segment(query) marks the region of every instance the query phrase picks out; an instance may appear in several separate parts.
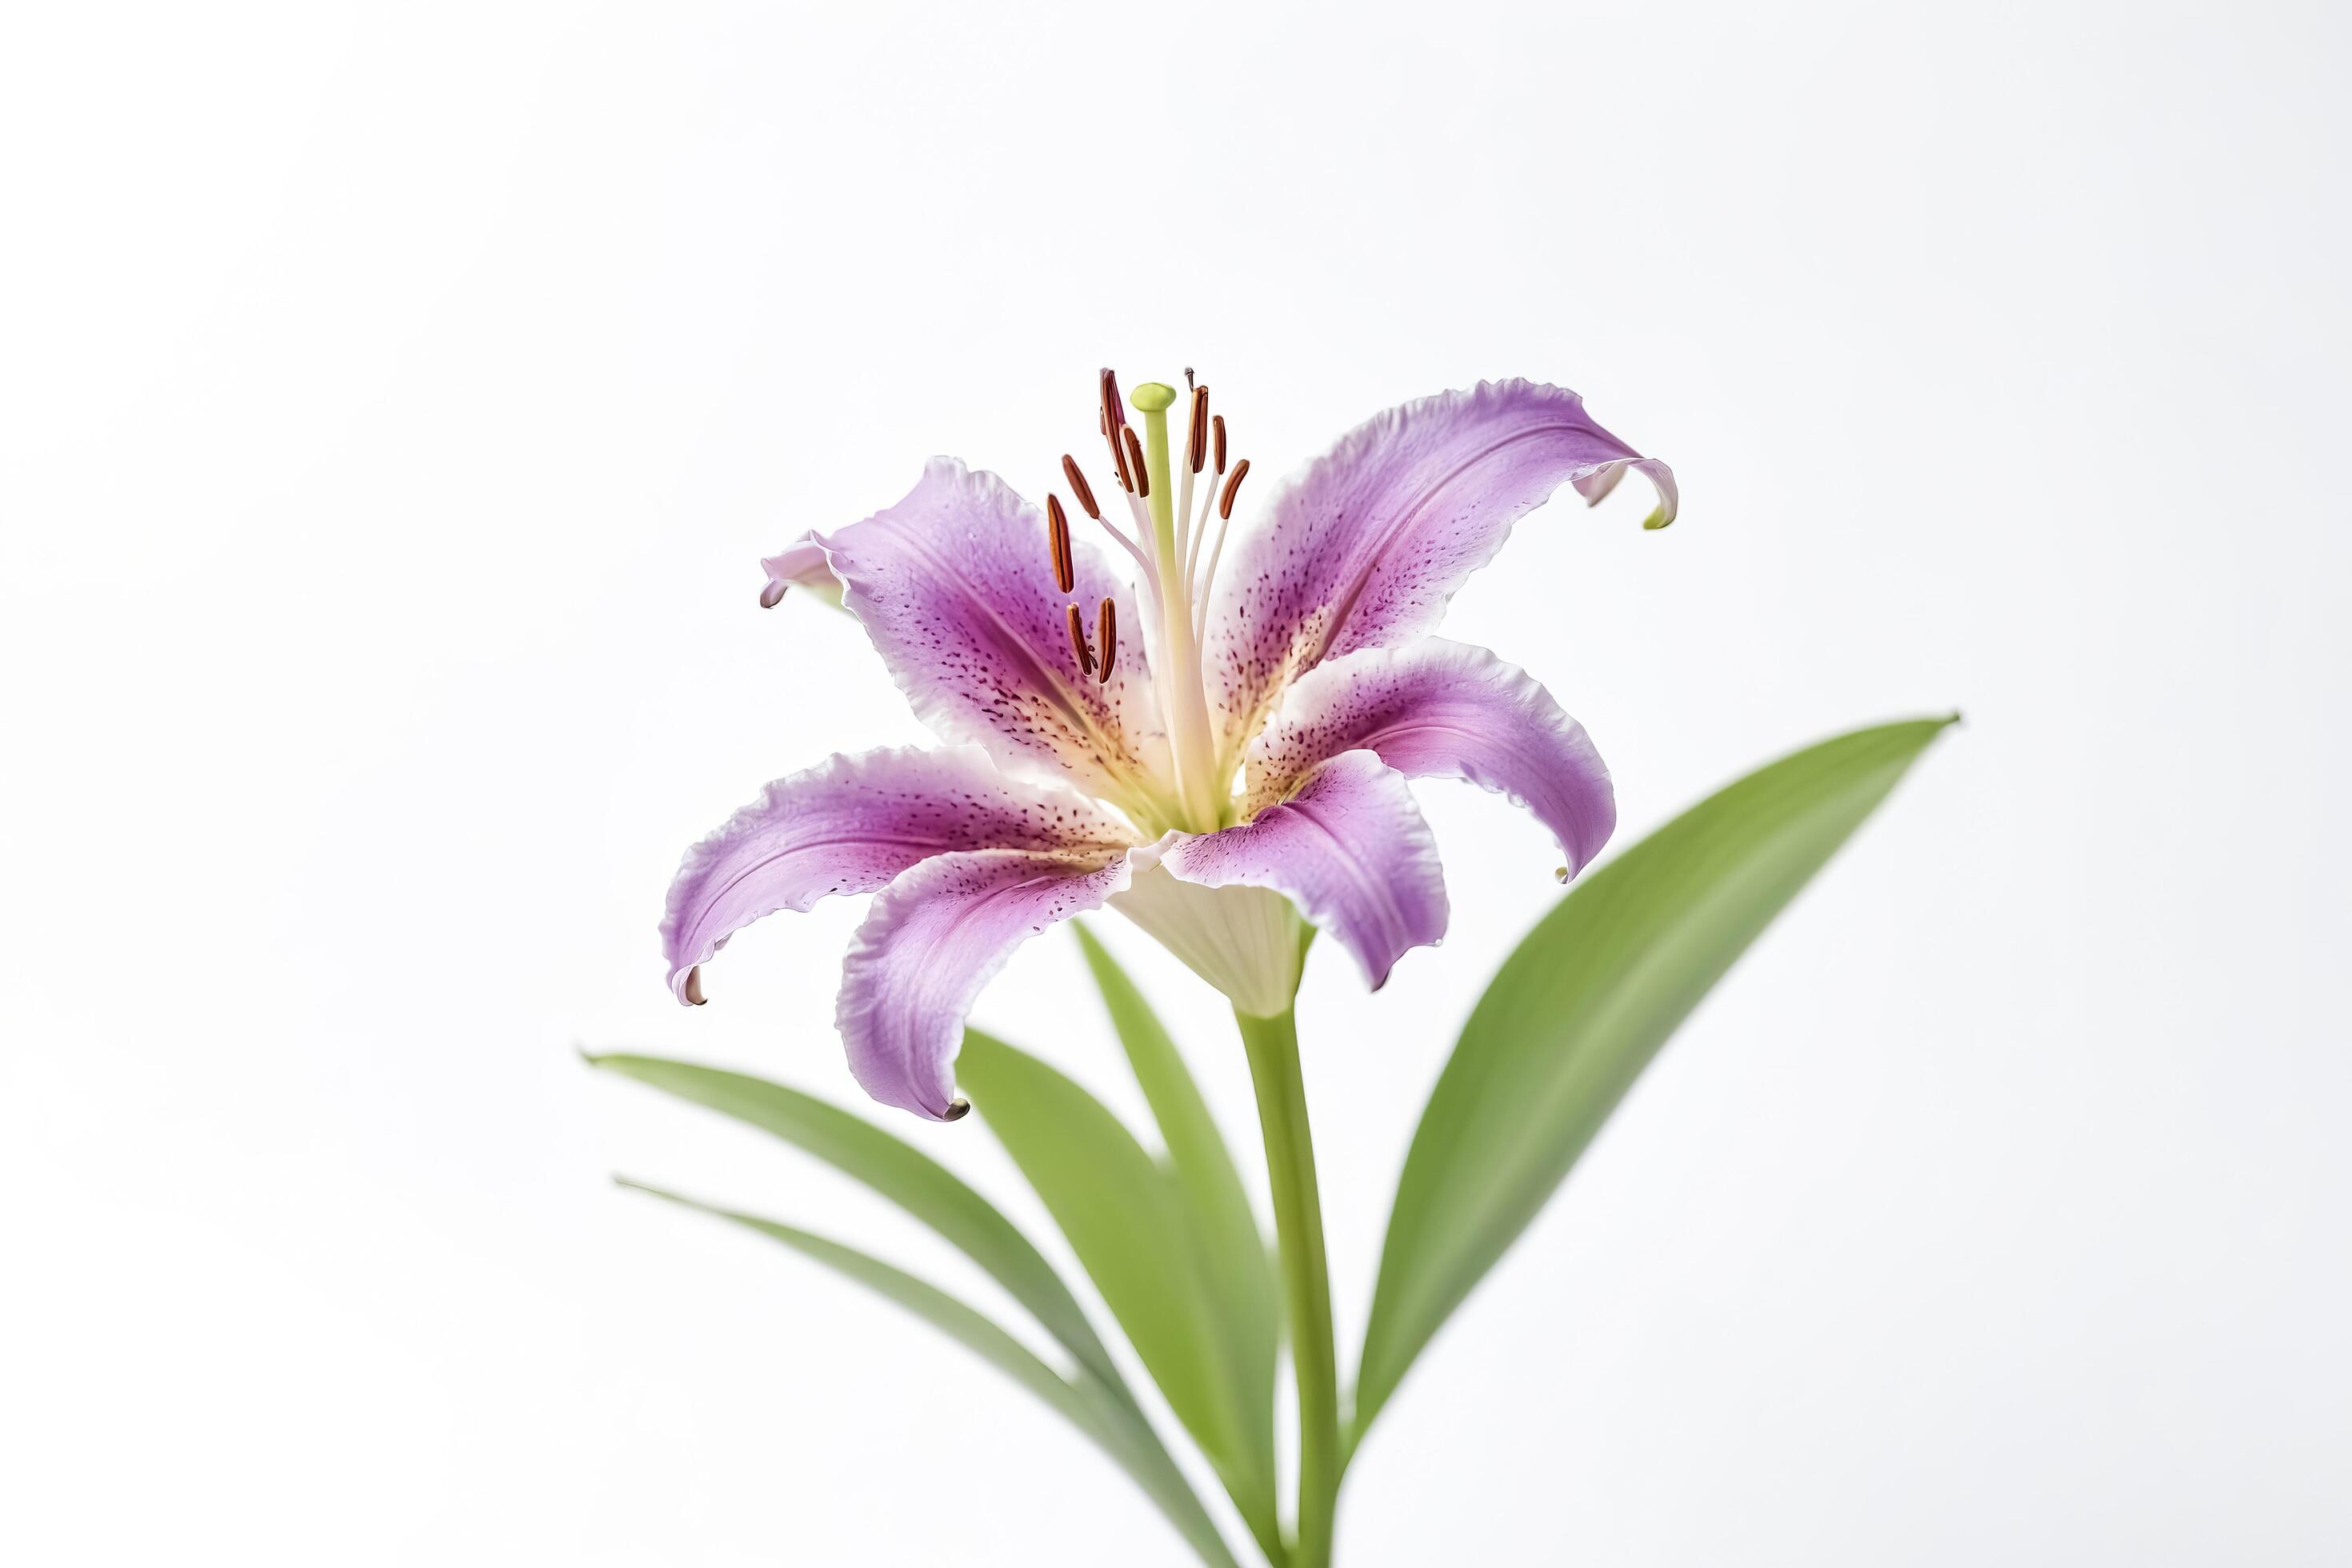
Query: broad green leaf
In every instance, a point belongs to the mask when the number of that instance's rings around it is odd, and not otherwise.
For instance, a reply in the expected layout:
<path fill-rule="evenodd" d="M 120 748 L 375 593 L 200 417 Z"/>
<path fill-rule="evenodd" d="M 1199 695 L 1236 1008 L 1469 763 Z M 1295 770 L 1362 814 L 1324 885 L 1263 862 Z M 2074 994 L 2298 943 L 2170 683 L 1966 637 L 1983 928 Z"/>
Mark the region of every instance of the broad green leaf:
<path fill-rule="evenodd" d="M 1278 1549 L 1270 1428 L 1263 1434 L 1242 1384 L 1251 1373 L 1233 1362 L 1197 1226 L 1176 1175 L 1155 1162 L 1120 1121 L 1087 1090 L 1046 1063 L 968 1027 L 956 1069 L 961 1087 L 1041 1197 L 1170 1405 L 1213 1465 L 1254 1533 L 1272 1554 Z"/>
<path fill-rule="evenodd" d="M 1863 730 L 1812 746 L 1729 785 L 1586 878 L 1513 952 L 1474 1010 L 1424 1110 L 1398 1184 L 1360 1365 L 1349 1446 L 1359 1440 L 1429 1340 L 1549 1198 L 1642 1070 L 1713 984 L 1874 808 L 1949 720 L 1921 720 Z"/>
<path fill-rule="evenodd" d="M 1268 1246 L 1223 1137 L 1171 1036 L 1129 976 L 1082 922 L 1073 922 L 1085 957 L 1166 1145 L 1169 1160 L 1201 1239 L 1208 1283 L 1220 1306 L 1212 1325 L 1223 1335 L 1254 1443 L 1271 1470 L 1273 1402 L 1281 1314 L 1279 1287 Z"/>
<path fill-rule="evenodd" d="M 672 1059 L 627 1054 L 589 1056 L 590 1065 L 626 1076 L 770 1132 L 835 1166 L 904 1208 L 968 1255 L 999 1282 L 1084 1366 L 1123 1391 L 1123 1379 L 1066 1285 L 1044 1257 L 988 1200 L 927 1154 L 855 1115 L 798 1091 L 752 1077 Z"/>
<path fill-rule="evenodd" d="M 986 1316 L 929 1283 L 875 1258 L 822 1237 L 770 1220 L 702 1203 L 659 1188 L 620 1177 L 619 1184 L 730 1221 L 786 1245 L 878 1292 L 978 1354 L 1068 1420 L 1105 1450 L 1156 1503 L 1204 1562 L 1217 1568 L 1237 1567 L 1200 1500 L 1129 1400 L 1081 1367 L 1075 1380 L 1066 1378 Z"/>

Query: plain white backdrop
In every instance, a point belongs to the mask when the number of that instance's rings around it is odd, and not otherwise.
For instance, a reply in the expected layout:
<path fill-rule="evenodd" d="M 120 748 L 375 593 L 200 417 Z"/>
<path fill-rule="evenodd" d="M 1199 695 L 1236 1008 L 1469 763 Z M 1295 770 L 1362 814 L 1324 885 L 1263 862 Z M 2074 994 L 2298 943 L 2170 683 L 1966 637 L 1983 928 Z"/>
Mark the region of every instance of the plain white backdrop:
<path fill-rule="evenodd" d="M 919 732 L 852 625 L 808 603 L 759 612 L 759 554 L 896 500 L 931 452 L 957 453 L 1034 494 L 1090 430 L 1093 372 L 1212 380 L 1244 454 L 1276 476 L 1379 407 L 1489 375 L 1559 380 L 1684 480 L 1683 521 L 1643 535 L 1639 491 L 1536 513 L 1447 624 L 1535 671 L 1592 731 L 1619 781 L 1622 845 L 1768 756 L 1860 721 L 1958 707 L 1969 716 L 1686 1026 L 1553 1205 L 1422 1362 L 1349 1479 L 1342 1563 L 2324 1563 L 2352 1556 L 2347 858 L 2347 163 L 2352 31 L 2336 6 L 1504 5 L 1342 7 L 596 5 L 21 6 L 0 27 L 1 951 L 0 1556 L 15 1563 L 1177 1564 L 1181 1551 L 1122 1476 L 1026 1397 L 922 1328 L 790 1254 L 607 1185 L 616 1169 L 851 1237 L 1002 1310 L 962 1259 L 797 1152 L 579 1066 L 575 1047 L 638 1047 L 741 1066 L 860 1106 L 829 1026 L 846 903 L 740 937 L 692 1014 L 668 1000 L 653 931 L 678 852 L 777 773 Z M 1301 1005 L 1344 1347 L 1360 1334 L 1393 1175 L 1456 1025 L 1510 942 L 1559 897 L 1543 834 L 1498 799 L 1429 786 L 1454 926 L 1376 998 L 1327 950 Z M 1065 934 L 1024 951 L 976 1016 L 1139 1108 Z M 1256 1175 L 1245 1068 L 1212 995 L 1115 919 L 1101 929 L 1161 1001 Z M 982 1124 L 891 1123 L 1050 1232 Z"/>

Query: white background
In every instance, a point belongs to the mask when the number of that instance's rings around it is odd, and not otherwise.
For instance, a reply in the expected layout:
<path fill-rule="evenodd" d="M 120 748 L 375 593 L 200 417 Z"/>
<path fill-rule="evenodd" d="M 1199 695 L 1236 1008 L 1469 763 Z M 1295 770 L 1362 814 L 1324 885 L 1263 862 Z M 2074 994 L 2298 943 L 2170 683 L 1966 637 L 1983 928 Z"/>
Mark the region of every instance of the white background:
<path fill-rule="evenodd" d="M 2352 1555 L 2346 779 L 2347 310 L 2346 12 L 2314 5 L 1486 5 L 1331 8 L 457 5 L 17 8 L 0 32 L 0 653 L 5 653 L 5 1035 L 0 1105 L 0 1558 L 43 1563 L 1178 1563 L 1179 1549 L 1109 1464 L 964 1353 L 794 1256 L 608 1186 L 616 1168 L 854 1237 L 1001 1310 L 963 1260 L 795 1152 L 578 1065 L 577 1046 L 691 1054 L 854 1100 L 829 1023 L 846 903 L 739 938 L 696 1014 L 669 1002 L 653 931 L 678 851 L 779 773 L 919 732 L 852 625 L 809 604 L 758 612 L 759 554 L 897 499 L 934 450 L 997 468 L 1032 494 L 1090 432 L 1093 371 L 1211 379 L 1244 455 L 1277 475 L 1380 406 L 1488 375 L 1560 380 L 1685 481 L 1683 521 L 1643 535 L 1641 493 L 1537 513 L 1448 624 L 1536 671 L 1591 729 L 1618 778 L 1624 843 L 1768 755 L 1860 721 L 1959 706 L 1969 716 L 1684 1031 L 1556 1202 L 1425 1358 L 1365 1449 L 1342 1503 L 1343 1563 L 2323 1563 Z M 1545 837 L 1497 799 L 1427 787 L 1454 895 L 1454 932 L 1374 997 L 1326 950 L 1302 1003 L 1344 1343 L 1360 1336 L 1393 1173 L 1457 1022 L 1510 942 L 1557 898 Z M 1139 1101 L 1061 935 L 1024 951 L 977 1014 L 1133 1109 Z M 1239 1051 L 1204 989 L 1115 920 L 1101 928 L 1167 1005 L 1238 1142 L 1252 1129 Z M 982 1125 L 890 1122 L 1048 1230 Z"/>

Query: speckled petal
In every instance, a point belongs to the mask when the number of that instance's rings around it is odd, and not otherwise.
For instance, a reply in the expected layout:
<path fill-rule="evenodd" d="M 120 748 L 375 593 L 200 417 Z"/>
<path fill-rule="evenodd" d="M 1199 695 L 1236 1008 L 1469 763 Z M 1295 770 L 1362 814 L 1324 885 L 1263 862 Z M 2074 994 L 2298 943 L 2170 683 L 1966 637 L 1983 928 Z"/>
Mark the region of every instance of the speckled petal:
<path fill-rule="evenodd" d="M 848 952 L 835 1017 L 855 1078 L 873 1099 L 939 1121 L 955 1117 L 952 1063 L 960 1047 L 963 1019 L 981 991 L 1021 943 L 1061 920 L 1094 910 L 1129 885 L 1131 857 L 1080 858 L 997 850 L 940 856 L 907 872 L 877 895 Z"/>
<path fill-rule="evenodd" d="M 1611 777 L 1588 735 L 1532 678 L 1483 648 L 1429 637 L 1398 648 L 1366 649 L 1320 665 L 1294 682 L 1271 724 L 1252 743 L 1246 757 L 1249 796 L 1255 805 L 1278 800 L 1299 779 L 1328 759 L 1351 750 L 1370 750 L 1406 777 L 1456 777 L 1505 795 L 1530 811 L 1557 837 L 1571 876 L 1591 861 L 1614 828 L 1615 812 Z"/>
<path fill-rule="evenodd" d="M 1567 482 L 1596 500 L 1628 466 L 1640 468 L 1660 489 L 1653 527 L 1671 521 L 1675 503 L 1672 475 L 1596 425 L 1575 393 L 1516 379 L 1426 398 L 1381 413 L 1285 484 L 1270 503 L 1270 522 L 1244 538 L 1218 581 L 1204 657 L 1226 756 L 1236 756 L 1290 682 L 1325 658 L 1408 640 L 1434 627 L 1452 592 L 1500 548 L 1514 522 Z"/>
<path fill-rule="evenodd" d="M 1175 838 L 1160 864 L 1181 879 L 1208 887 L 1251 886 L 1272 889 L 1291 898 L 1312 923 L 1331 932 L 1355 955 L 1373 989 L 1384 984 L 1394 962 L 1411 948 L 1437 942 L 1447 926 L 1448 905 L 1435 844 L 1401 775 L 1370 751 L 1352 751 L 1332 758 L 1318 766 L 1289 799 L 1262 810 L 1249 822 L 1206 836 Z"/>
<path fill-rule="evenodd" d="M 1111 681 L 1102 685 L 1078 668 L 1068 631 L 1067 606 L 1079 605 L 1091 635 L 1100 601 L 1112 598 L 1121 627 L 1139 626 L 1129 586 L 1083 539 L 1074 540 L 1075 592 L 1065 595 L 1053 580 L 1045 517 L 995 477 L 937 458 L 905 500 L 872 517 L 819 538 L 832 570 L 845 586 L 845 605 L 862 623 L 921 719 L 946 741 L 978 742 L 1006 764 L 1113 799 L 1132 797 L 1168 772 L 1141 637 L 1120 636 Z"/>
<path fill-rule="evenodd" d="M 929 751 L 909 748 L 835 756 L 821 765 L 768 784 L 760 797 L 689 850 L 669 892 L 662 935 L 673 992 L 685 1001 L 693 967 L 710 960 L 735 931 L 771 912 L 807 910 L 824 896 L 874 891 L 921 861 L 947 852 L 994 848 L 1083 853 L 1106 852 L 1131 837 L 1118 820 L 1080 795 L 1008 781 L 977 747 Z"/>

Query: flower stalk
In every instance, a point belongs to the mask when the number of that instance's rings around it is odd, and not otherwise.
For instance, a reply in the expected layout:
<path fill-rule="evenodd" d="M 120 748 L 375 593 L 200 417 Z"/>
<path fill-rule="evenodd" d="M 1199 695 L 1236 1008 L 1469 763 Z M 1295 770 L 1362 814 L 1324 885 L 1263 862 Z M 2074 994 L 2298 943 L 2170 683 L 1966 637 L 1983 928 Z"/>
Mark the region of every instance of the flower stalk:
<path fill-rule="evenodd" d="M 1255 1085 L 1276 1215 L 1279 1252 L 1297 1393 L 1300 1443 L 1297 1513 L 1290 1568 L 1328 1568 L 1331 1557 L 1333 1525 L 1341 1468 L 1333 1320 L 1314 1152 L 1299 1061 L 1294 1006 L 1271 1018 L 1235 1012 Z"/>

